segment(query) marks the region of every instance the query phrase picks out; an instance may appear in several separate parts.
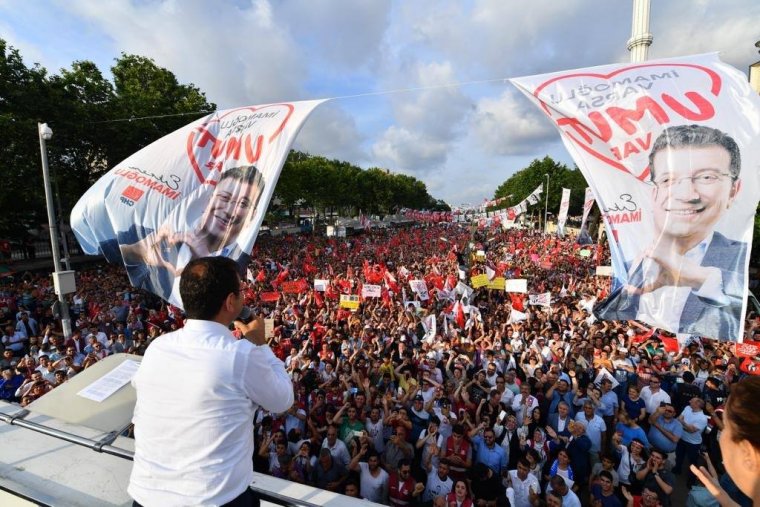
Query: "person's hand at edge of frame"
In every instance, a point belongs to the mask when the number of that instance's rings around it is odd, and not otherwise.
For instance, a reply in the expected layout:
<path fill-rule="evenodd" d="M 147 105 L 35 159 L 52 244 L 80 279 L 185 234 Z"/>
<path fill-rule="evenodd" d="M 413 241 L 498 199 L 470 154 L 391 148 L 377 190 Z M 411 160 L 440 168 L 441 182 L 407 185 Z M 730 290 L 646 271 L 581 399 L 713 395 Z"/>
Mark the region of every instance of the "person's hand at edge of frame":
<path fill-rule="evenodd" d="M 233 323 L 235 328 L 241 332 L 244 337 L 255 345 L 263 345 L 267 343 L 265 332 L 265 325 L 263 316 L 259 316 L 247 324 L 239 320 L 235 320 Z"/>

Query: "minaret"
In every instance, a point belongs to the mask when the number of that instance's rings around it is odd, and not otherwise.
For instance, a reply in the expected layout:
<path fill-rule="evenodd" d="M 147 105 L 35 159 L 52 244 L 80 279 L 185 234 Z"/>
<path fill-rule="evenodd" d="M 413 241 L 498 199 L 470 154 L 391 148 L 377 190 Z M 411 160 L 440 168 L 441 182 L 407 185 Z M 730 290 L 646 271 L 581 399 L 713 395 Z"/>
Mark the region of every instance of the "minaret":
<path fill-rule="evenodd" d="M 649 31 L 650 0 L 633 0 L 633 9 L 631 37 L 627 43 L 627 48 L 630 52 L 631 62 L 641 62 L 647 60 L 648 52 L 648 48 L 651 44 L 653 40 L 653 36 Z"/>

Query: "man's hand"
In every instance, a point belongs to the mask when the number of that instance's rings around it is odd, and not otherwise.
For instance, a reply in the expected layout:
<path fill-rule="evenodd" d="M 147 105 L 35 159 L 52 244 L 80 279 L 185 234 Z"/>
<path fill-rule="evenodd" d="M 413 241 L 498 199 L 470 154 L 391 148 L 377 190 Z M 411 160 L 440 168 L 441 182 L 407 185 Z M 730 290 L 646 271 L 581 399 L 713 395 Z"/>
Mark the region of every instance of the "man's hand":
<path fill-rule="evenodd" d="M 247 324 L 246 324 L 238 320 L 234 321 L 235 328 L 240 331 L 245 338 L 256 345 L 262 345 L 266 343 L 264 317 L 259 317 Z"/>
<path fill-rule="evenodd" d="M 709 270 L 677 253 L 677 246 L 671 242 L 659 241 L 655 246 L 648 249 L 641 255 L 640 262 L 652 261 L 654 265 L 644 272 L 644 284 L 642 288 L 628 287 L 629 291 L 640 295 L 652 292 L 662 287 L 671 286 L 686 286 L 698 291 L 709 275 Z"/>

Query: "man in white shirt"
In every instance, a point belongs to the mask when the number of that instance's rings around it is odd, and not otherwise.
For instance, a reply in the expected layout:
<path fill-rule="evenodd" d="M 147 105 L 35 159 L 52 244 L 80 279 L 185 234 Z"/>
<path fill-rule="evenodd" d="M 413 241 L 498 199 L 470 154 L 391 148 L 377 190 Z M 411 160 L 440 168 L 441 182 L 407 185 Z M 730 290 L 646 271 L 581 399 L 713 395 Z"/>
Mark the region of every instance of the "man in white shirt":
<path fill-rule="evenodd" d="M 252 460 L 254 445 L 252 426 L 254 413 L 258 406 L 278 414 L 288 410 L 294 401 L 293 386 L 283 364 L 266 345 L 263 318 L 247 324 L 234 322 L 246 339 L 236 340 L 227 326 L 241 313 L 244 301 L 237 264 L 226 257 L 207 257 L 193 260 L 182 270 L 180 292 L 188 319 L 183 329 L 156 338 L 148 349 L 132 382 L 138 396 L 132 421 L 135 426 L 135 457 L 128 491 L 137 505 L 151 506 L 178 505 L 222 505 L 232 501 L 255 504 L 257 499 L 248 486 L 253 480 Z"/>
<path fill-rule="evenodd" d="M 705 429 L 708 423 L 708 418 L 703 411 L 704 401 L 698 397 L 693 397 L 678 418 L 683 428 L 683 431 L 676 447 L 676 462 L 672 472 L 678 475 L 681 471 L 684 459 L 688 457 L 689 462 L 696 465 L 698 463 L 699 453 L 702 442 L 702 433 Z"/>
<path fill-rule="evenodd" d="M 538 495 L 540 491 L 540 486 L 536 477 L 530 473 L 530 464 L 526 458 L 522 457 L 517 460 L 517 469 L 508 471 L 510 486 L 506 495 L 510 496 L 509 489 L 512 489 L 514 501 L 510 497 L 510 504 L 514 507 L 530 507 L 532 504 L 530 497 L 531 489 L 534 494 Z"/>
<path fill-rule="evenodd" d="M 349 470 L 358 471 L 360 475 L 360 489 L 361 497 L 376 503 L 387 504 L 389 493 L 389 475 L 380 465 L 379 457 L 375 451 L 369 449 L 367 444 L 363 443 L 360 451 L 352 460 L 349 465 Z M 362 457 L 366 459 L 366 462 L 361 462 Z"/>
<path fill-rule="evenodd" d="M 561 475 L 556 475 L 551 478 L 547 493 L 551 490 L 562 496 L 562 507 L 581 507 L 581 503 L 578 497 L 567 485 L 564 479 Z"/>
<path fill-rule="evenodd" d="M 349 452 L 345 444 L 342 440 L 338 439 L 339 429 L 334 423 L 328 426 L 325 440 L 322 442 L 322 448 L 325 448 L 329 450 L 334 461 L 345 467 L 348 467 L 351 457 Z"/>
<path fill-rule="evenodd" d="M 537 398 L 531 395 L 531 387 L 527 382 L 520 385 L 520 394 L 516 395 L 513 400 L 511 406 L 517 417 L 518 425 L 522 426 L 525 422 L 525 417 L 532 415 L 533 410 L 538 407 L 539 404 Z"/>
<path fill-rule="evenodd" d="M 591 441 L 592 445 L 589 454 L 592 466 L 601 461 L 600 455 L 603 446 L 606 442 L 606 433 L 607 429 L 606 424 L 600 416 L 594 413 L 594 403 L 589 399 L 585 399 L 583 406 L 583 410 L 578 412 L 575 420 L 583 425 L 586 429 L 586 434 Z"/>
<path fill-rule="evenodd" d="M 647 414 L 650 415 L 654 413 L 659 407 L 661 403 L 670 404 L 671 400 L 669 394 L 661 389 L 661 379 L 654 375 L 650 378 L 649 385 L 642 388 L 640 395 L 641 399 L 644 401 Z"/>

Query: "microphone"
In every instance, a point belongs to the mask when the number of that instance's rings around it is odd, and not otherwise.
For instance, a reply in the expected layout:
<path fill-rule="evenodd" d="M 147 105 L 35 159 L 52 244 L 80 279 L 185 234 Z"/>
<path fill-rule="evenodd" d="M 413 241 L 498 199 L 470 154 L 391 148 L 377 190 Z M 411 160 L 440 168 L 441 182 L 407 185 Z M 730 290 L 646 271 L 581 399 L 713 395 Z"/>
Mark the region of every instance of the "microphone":
<path fill-rule="evenodd" d="M 244 305 L 241 310 L 239 314 L 235 319 L 243 322 L 247 324 L 247 323 L 251 321 L 253 316 L 253 313 L 250 307 L 246 305 Z"/>

